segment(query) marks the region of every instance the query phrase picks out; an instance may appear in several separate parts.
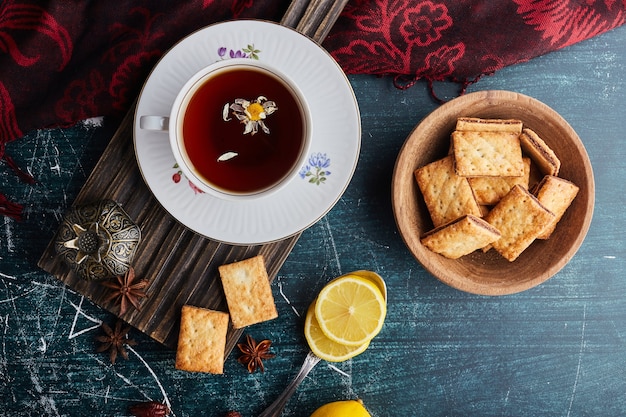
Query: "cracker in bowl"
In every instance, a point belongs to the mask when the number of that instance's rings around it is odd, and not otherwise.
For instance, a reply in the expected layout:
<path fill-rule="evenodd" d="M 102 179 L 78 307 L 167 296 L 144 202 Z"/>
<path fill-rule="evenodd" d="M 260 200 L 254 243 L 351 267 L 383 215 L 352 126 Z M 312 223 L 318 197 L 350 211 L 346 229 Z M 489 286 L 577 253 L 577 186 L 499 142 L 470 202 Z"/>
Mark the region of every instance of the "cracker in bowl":
<path fill-rule="evenodd" d="M 497 229 L 481 218 L 471 215 L 466 215 L 428 232 L 421 237 L 421 241 L 427 248 L 448 258 L 453 259 L 457 259 L 484 247 L 494 242 L 500 238 L 501 234 Z"/>
<path fill-rule="evenodd" d="M 456 172 L 459 176 L 468 177 L 488 176 L 492 177 L 499 176 L 511 177 L 524 175 L 524 167 L 519 139 L 519 135 L 513 132 L 471 131 L 453 131 L 452 136 L 452 146 L 454 155 Z"/>
<path fill-rule="evenodd" d="M 571 204 L 579 191 L 579 187 L 567 180 L 547 174 L 542 181 L 537 186 L 537 190 L 535 193 L 539 202 L 541 202 L 544 206 L 555 214 L 555 218 L 549 223 L 538 237 L 540 239 L 547 239 L 549 238 L 567 209 Z"/>
<path fill-rule="evenodd" d="M 556 216 L 546 208 L 527 190 L 517 184 L 486 216 L 485 220 L 501 232 L 502 236 L 492 244 L 494 249 L 509 261 L 514 261 L 541 233 L 549 222 Z"/>
<path fill-rule="evenodd" d="M 458 176 L 455 171 L 453 155 L 450 155 L 442 159 L 438 160 L 416 170 L 414 174 L 418 185 L 422 193 L 433 223 L 436 228 L 468 213 L 481 217 L 481 210 L 473 193 L 467 178 Z"/>
<path fill-rule="evenodd" d="M 447 156 L 415 170 L 414 174 L 435 228 L 419 238 L 427 248 L 448 258 L 455 259 L 479 249 L 485 252 L 493 248 L 509 261 L 514 261 L 536 239 L 547 239 L 577 194 L 578 186 L 566 180 L 549 174 L 541 180 L 534 175 L 540 172 L 557 173 L 560 168 L 560 162 L 556 155 L 536 133 L 515 119 L 485 119 L 461 117 L 457 119 L 456 129 L 452 133 L 450 151 Z M 488 228 L 481 227 L 480 222 L 487 222 L 496 233 L 487 233 Z"/>

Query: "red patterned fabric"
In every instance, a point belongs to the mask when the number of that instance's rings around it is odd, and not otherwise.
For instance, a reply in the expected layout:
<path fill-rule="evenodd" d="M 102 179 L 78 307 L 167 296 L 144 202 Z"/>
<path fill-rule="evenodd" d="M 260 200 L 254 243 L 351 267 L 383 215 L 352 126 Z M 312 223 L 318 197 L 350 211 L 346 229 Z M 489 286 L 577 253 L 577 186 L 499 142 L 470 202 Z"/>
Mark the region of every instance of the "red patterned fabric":
<path fill-rule="evenodd" d="M 25 181 L 34 181 L 5 153 L 5 145 L 32 129 L 71 124 L 88 117 L 124 114 L 130 107 L 149 72 L 160 56 L 180 38 L 208 24 L 230 19 L 259 18 L 278 22 L 287 9 L 289 0 L 127 0 L 105 1 L 75 0 L 5 0 L 0 3 L 0 158 Z M 626 0 L 351 0 L 324 44 L 347 73 L 383 74 L 393 76 L 398 86 L 405 87 L 420 79 L 431 81 L 452 80 L 466 84 L 506 66 L 561 48 L 624 24 L 626 17 Z M 20 219 L 22 206 L 11 202 L 0 193 L 0 213 Z"/>
<path fill-rule="evenodd" d="M 432 81 L 452 80 L 466 84 L 502 68 L 573 44 L 621 25 L 626 21 L 626 0 L 510 0 L 504 1 L 482 0 L 355 0 L 347 5 L 334 30 L 325 42 L 325 46 L 348 73 L 367 73 L 393 75 L 399 87 L 421 79 Z"/>

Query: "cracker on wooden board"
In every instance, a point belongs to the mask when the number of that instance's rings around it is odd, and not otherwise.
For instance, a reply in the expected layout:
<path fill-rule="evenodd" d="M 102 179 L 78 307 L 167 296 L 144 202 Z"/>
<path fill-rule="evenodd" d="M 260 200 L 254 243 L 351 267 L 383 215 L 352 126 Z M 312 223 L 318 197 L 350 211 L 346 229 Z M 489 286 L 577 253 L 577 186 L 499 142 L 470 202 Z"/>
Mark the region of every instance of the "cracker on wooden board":
<path fill-rule="evenodd" d="M 462 131 L 481 131 L 504 132 L 512 132 L 517 134 L 521 133 L 523 126 L 522 121 L 515 119 L 487 119 L 471 117 L 458 117 L 455 130 Z"/>
<path fill-rule="evenodd" d="M 222 312 L 193 306 L 185 305 L 181 311 L 180 329 L 175 364 L 176 369 L 192 372 L 202 372 L 216 374 L 222 374 L 223 370 L 227 329 L 228 331 L 229 314 Z"/>
<path fill-rule="evenodd" d="M 561 163 L 560 161 L 552 149 L 532 130 L 525 127 L 519 137 L 521 146 L 523 151 L 530 156 L 533 161 L 539 168 L 543 175 L 548 175 L 557 176 L 560 170 Z"/>
<path fill-rule="evenodd" d="M 471 214 L 480 217 L 481 211 L 467 179 L 455 174 L 453 155 L 448 156 L 417 169 L 414 174 L 435 228 L 466 214 Z"/>
<path fill-rule="evenodd" d="M 432 251 L 451 259 L 457 259 L 460 257 L 471 253 L 478 249 L 482 248 L 498 239 L 501 235 L 499 231 L 481 218 L 471 215 L 466 215 L 446 224 L 432 230 L 428 232 L 421 237 L 422 244 Z"/>
<path fill-rule="evenodd" d="M 456 173 L 460 176 L 470 177 L 483 176 L 524 176 L 524 166 L 518 133 L 510 132 L 468 131 L 453 131 L 452 138 Z"/>
<path fill-rule="evenodd" d="M 241 261 L 219 266 L 218 268 L 233 326 L 237 329 L 261 322 L 273 319 L 278 316 L 263 256 L 259 255 Z"/>
<path fill-rule="evenodd" d="M 573 201 L 579 191 L 579 187 L 569 181 L 559 177 L 547 175 L 543 179 L 537 186 L 537 190 L 535 194 L 540 203 L 549 210 L 554 213 L 555 217 L 546 227 L 538 237 L 538 239 L 549 239 L 557 224 Z"/>
<path fill-rule="evenodd" d="M 468 179 L 477 201 L 481 205 L 494 205 L 509 192 L 512 187 L 518 184 L 528 189 L 530 173 L 531 162 L 529 158 L 524 157 L 524 175 L 512 177 L 469 177 Z"/>
<path fill-rule="evenodd" d="M 492 247 L 510 262 L 514 261 L 541 233 L 549 222 L 556 216 L 546 208 L 528 190 L 517 184 L 486 216 L 485 220 L 501 232 L 502 236 L 492 243 Z"/>

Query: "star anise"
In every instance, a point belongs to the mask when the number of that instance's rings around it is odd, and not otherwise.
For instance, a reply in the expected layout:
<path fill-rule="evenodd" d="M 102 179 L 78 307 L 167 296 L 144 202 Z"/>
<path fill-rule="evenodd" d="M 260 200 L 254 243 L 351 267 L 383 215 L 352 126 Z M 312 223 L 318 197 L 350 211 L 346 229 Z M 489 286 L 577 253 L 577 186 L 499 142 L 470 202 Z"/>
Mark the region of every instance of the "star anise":
<path fill-rule="evenodd" d="M 264 372 L 264 367 L 263 360 L 269 359 L 275 357 L 275 354 L 269 353 L 269 350 L 272 342 L 269 340 L 263 340 L 257 344 L 257 343 L 250 335 L 246 335 L 246 343 L 242 343 L 236 344 L 242 353 L 242 355 L 238 357 L 238 362 L 245 365 L 250 373 L 255 372 L 258 368 L 262 372 Z"/>
<path fill-rule="evenodd" d="M 130 326 L 122 327 L 124 323 L 122 320 L 117 320 L 113 330 L 110 326 L 103 322 L 101 326 L 105 334 L 97 336 L 96 340 L 102 344 L 95 351 L 100 352 L 109 351 L 111 364 L 115 364 L 118 354 L 122 356 L 124 359 L 128 359 L 128 353 L 124 347 L 125 345 L 134 346 L 138 344 L 136 341 L 127 337 L 131 327 Z"/>
<path fill-rule="evenodd" d="M 140 311 L 139 300 L 147 296 L 143 290 L 148 286 L 148 280 L 141 280 L 135 282 L 136 275 L 134 270 L 131 266 L 128 271 L 123 275 L 117 276 L 115 281 L 100 282 L 102 285 L 113 290 L 113 293 L 108 296 L 105 301 L 108 302 L 115 300 L 120 306 L 120 315 L 125 314 L 130 304 Z"/>
<path fill-rule="evenodd" d="M 129 410 L 133 416 L 140 417 L 166 417 L 170 412 L 169 408 L 165 404 L 155 401 L 146 402 L 134 404 L 129 407 Z"/>

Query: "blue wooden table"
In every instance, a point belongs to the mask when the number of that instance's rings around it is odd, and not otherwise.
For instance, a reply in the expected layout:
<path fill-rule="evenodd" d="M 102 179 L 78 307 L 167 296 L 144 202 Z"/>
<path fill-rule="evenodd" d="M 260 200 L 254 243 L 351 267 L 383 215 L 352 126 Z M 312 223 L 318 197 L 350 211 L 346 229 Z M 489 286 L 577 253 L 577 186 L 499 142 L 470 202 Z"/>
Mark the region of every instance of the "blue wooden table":
<path fill-rule="evenodd" d="M 117 120 L 92 121 L 69 129 L 38 130 L 9 145 L 8 151 L 39 180 L 35 186 L 21 184 L 5 166 L 0 169 L 1 191 L 27 206 L 23 222 L 0 218 L 0 416 L 128 416 L 127 405 L 146 400 L 167 401 L 172 407 L 172 416 L 223 416 L 229 409 L 239 410 L 244 417 L 254 417 L 274 400 L 298 370 L 308 350 L 302 332 L 305 311 L 319 289 L 331 278 L 356 269 L 376 270 L 387 280 L 390 307 L 384 329 L 364 354 L 342 364 L 320 363 L 307 377 L 285 409 L 285 416 L 307 416 L 324 402 L 361 397 L 373 416 L 626 416 L 626 214 L 626 26 L 603 35 L 500 72 L 473 85 L 469 90 L 506 89 L 532 96 L 554 108 L 575 128 L 586 147 L 595 171 L 596 208 L 588 236 L 577 254 L 565 268 L 541 286 L 518 294 L 500 297 L 475 296 L 447 287 L 428 274 L 406 249 L 394 224 L 390 199 L 390 181 L 397 153 L 413 126 L 437 106 L 422 83 L 406 91 L 397 90 L 388 78 L 349 76 L 361 108 L 363 129 L 362 149 L 355 177 L 334 209 L 302 235 L 272 285 L 280 318 L 251 327 L 247 332 L 256 338 L 271 338 L 276 357 L 266 362 L 266 372 L 250 374 L 236 361 L 237 351 L 227 359 L 224 375 L 192 374 L 174 370 L 174 353 L 135 330 L 129 335 L 140 343 L 129 349 L 129 358 L 112 365 L 105 354 L 95 353 L 99 322 L 112 322 L 114 318 L 37 267 L 37 260 L 117 127 Z M 455 88 L 437 84 L 438 93 L 453 97 Z"/>

